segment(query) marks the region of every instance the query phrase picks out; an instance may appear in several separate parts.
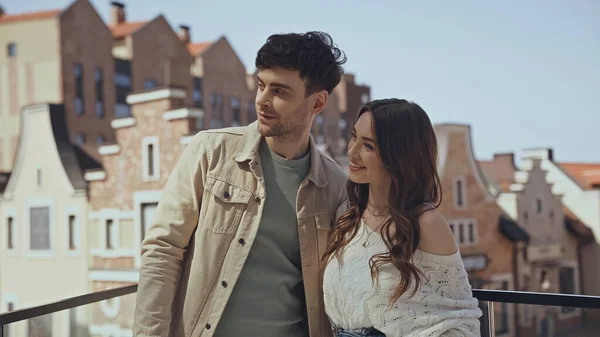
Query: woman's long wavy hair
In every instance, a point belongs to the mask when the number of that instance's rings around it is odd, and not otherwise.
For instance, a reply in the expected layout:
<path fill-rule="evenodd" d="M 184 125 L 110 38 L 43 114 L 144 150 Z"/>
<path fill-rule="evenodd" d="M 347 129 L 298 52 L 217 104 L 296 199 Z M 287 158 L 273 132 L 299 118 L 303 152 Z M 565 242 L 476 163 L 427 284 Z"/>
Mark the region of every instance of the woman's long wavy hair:
<path fill-rule="evenodd" d="M 378 254 L 370 258 L 371 278 L 376 281 L 380 266 L 390 263 L 400 271 L 401 277 L 399 284 L 390 301 L 390 305 L 397 301 L 413 283 L 415 292 L 420 284 L 423 275 L 419 269 L 412 264 L 412 257 L 420 242 L 420 234 L 419 217 L 430 208 L 424 207 L 428 203 L 438 207 L 442 200 L 441 184 L 437 169 L 438 154 L 436 136 L 431 122 L 425 111 L 418 104 L 401 99 L 385 99 L 368 102 L 359 111 L 357 119 L 366 112 L 372 113 L 374 135 L 377 141 L 378 153 L 387 172 L 392 179 L 388 198 L 390 218 L 381 226 L 380 232 L 388 249 L 386 253 Z M 348 208 L 338 220 L 330 236 L 326 250 L 321 263 L 321 277 L 328 262 L 334 256 L 341 262 L 341 255 L 345 246 L 356 236 L 360 227 L 360 222 L 367 207 L 369 195 L 369 184 L 356 184 L 349 180 L 347 184 Z"/>

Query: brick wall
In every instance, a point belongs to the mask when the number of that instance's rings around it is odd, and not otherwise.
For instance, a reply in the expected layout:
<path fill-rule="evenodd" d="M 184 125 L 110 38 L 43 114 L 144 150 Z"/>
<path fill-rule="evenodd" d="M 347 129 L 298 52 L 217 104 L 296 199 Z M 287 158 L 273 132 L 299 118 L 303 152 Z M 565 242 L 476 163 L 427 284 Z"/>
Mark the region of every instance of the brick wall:
<path fill-rule="evenodd" d="M 223 105 L 224 116 L 223 127 L 231 126 L 233 114 L 231 104 L 231 100 L 234 96 L 240 99 L 241 105 L 240 119 L 241 125 L 245 125 L 253 121 L 248 119 L 248 102 L 255 102 L 255 92 L 248 89 L 246 69 L 226 38 L 222 37 L 216 41 L 201 54 L 199 62 L 202 64 L 203 96 L 205 116 L 205 128 L 209 128 L 211 119 L 213 112 L 211 101 L 211 95 L 214 93 L 223 96 Z"/>
<path fill-rule="evenodd" d="M 192 58 L 184 44 L 181 41 L 163 16 L 159 16 L 132 34 L 132 79 L 133 93 L 144 89 L 144 83 L 146 79 L 153 79 L 159 86 L 166 85 L 170 85 L 185 88 L 187 94 L 186 103 L 191 105 L 191 97 L 192 79 L 191 70 Z"/>
<path fill-rule="evenodd" d="M 100 210 L 104 208 L 115 208 L 123 210 L 133 210 L 133 195 L 134 191 L 159 190 L 163 188 L 182 151 L 182 147 L 180 141 L 181 137 L 190 133 L 192 122 L 186 119 L 167 121 L 163 120 L 163 112 L 182 107 L 171 99 L 165 99 L 156 101 L 132 105 L 131 110 L 136 122 L 134 126 L 116 129 L 116 142 L 120 147 L 120 153 L 103 156 L 103 166 L 107 176 L 105 180 L 91 182 L 89 186 L 90 196 L 90 203 L 93 210 Z M 148 182 L 143 180 L 142 171 L 142 138 L 155 135 L 159 138 L 160 180 Z"/>
<path fill-rule="evenodd" d="M 112 55 L 112 34 L 93 7 L 88 1 L 75 1 L 62 15 L 60 20 L 62 77 L 63 94 L 68 126 L 72 141 L 76 142 L 76 135 L 81 132 L 85 134 L 86 142 L 83 149 L 99 160 L 96 141 L 98 136 L 103 136 L 108 143 L 114 140 L 114 133 L 110 125 L 114 112 L 115 91 L 114 86 L 114 63 Z M 74 68 L 76 63 L 81 63 L 83 72 L 83 96 L 84 108 L 82 117 L 77 115 L 75 109 L 76 81 L 75 83 Z M 96 113 L 96 86 L 95 75 L 96 69 L 102 70 L 103 86 L 104 117 L 99 117 Z"/>
<path fill-rule="evenodd" d="M 477 276 L 487 278 L 494 274 L 513 273 L 513 244 L 499 232 L 498 220 L 502 212 L 494 199 L 486 199 L 487 193 L 477 181 L 477 173 L 473 168 L 468 136 L 461 132 L 454 132 L 449 135 L 447 161 L 444 167 L 444 172 L 440 177 L 442 181 L 443 201 L 439 209 L 449 221 L 453 219 L 473 218 L 477 221 L 478 242 L 476 246 L 460 248 L 462 256 L 482 253 L 487 255 L 489 259 L 487 268 L 476 273 Z M 466 181 L 466 209 L 456 209 L 454 205 L 454 198 L 453 194 L 454 180 L 458 176 L 464 176 Z"/>

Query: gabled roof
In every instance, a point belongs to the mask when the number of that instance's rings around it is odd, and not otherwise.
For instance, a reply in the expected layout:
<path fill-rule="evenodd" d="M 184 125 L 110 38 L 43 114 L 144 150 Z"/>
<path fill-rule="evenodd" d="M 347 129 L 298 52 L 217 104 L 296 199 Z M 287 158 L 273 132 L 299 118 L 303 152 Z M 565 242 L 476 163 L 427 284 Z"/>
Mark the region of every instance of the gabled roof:
<path fill-rule="evenodd" d="M 511 184 L 515 183 L 514 176 L 515 171 L 516 173 L 516 168 L 511 165 L 507 165 L 503 162 L 493 161 L 480 161 L 478 162 L 484 173 L 487 179 L 503 192 L 508 192 Z"/>
<path fill-rule="evenodd" d="M 56 105 L 50 104 L 50 118 L 54 137 L 61 161 L 69 179 L 75 189 L 85 189 L 87 184 L 84 178 L 84 174 L 85 170 L 98 169 L 102 167 L 100 163 L 94 159 L 81 148 L 71 143 L 68 132 L 65 115 L 64 107 L 61 105 Z"/>
<path fill-rule="evenodd" d="M 593 231 L 582 222 L 570 209 L 563 205 L 564 220 L 565 226 L 568 232 L 572 234 L 576 237 L 584 239 L 594 239 Z"/>
<path fill-rule="evenodd" d="M 143 26 L 149 21 L 140 21 L 124 22 L 117 25 L 113 25 L 109 26 L 112 32 L 114 38 L 122 38 L 126 37 L 130 35 L 139 29 Z"/>
<path fill-rule="evenodd" d="M 47 10 L 45 11 L 39 11 L 23 13 L 10 15 L 0 15 L 0 24 L 17 22 L 33 20 L 38 20 L 52 18 L 58 16 L 63 10 Z"/>
<path fill-rule="evenodd" d="M 85 170 L 101 169 L 101 164 L 80 148 L 72 144 L 70 140 L 66 122 L 64 106 L 57 104 L 48 104 L 44 103 L 27 106 L 23 108 L 22 116 L 20 141 L 16 161 L 5 191 L 8 192 L 13 190 L 24 159 L 25 152 L 20 150 L 24 141 L 29 137 L 36 137 L 30 134 L 28 115 L 35 113 L 44 113 L 48 114 L 50 121 L 50 125 L 54 141 L 63 167 L 70 182 L 75 190 L 82 190 L 87 188 L 87 184 L 84 176 Z"/>
<path fill-rule="evenodd" d="M 189 43 L 187 44 L 187 48 L 191 55 L 195 57 L 200 55 L 210 47 L 214 42 L 200 42 L 198 43 Z"/>
<path fill-rule="evenodd" d="M 507 216 L 501 215 L 499 218 L 499 222 L 498 224 L 500 232 L 509 240 L 515 242 L 520 241 L 529 243 L 530 238 L 529 234 L 520 226 L 514 221 Z"/>
<path fill-rule="evenodd" d="M 556 163 L 560 168 L 572 178 L 584 189 L 593 189 L 600 188 L 600 163 Z"/>

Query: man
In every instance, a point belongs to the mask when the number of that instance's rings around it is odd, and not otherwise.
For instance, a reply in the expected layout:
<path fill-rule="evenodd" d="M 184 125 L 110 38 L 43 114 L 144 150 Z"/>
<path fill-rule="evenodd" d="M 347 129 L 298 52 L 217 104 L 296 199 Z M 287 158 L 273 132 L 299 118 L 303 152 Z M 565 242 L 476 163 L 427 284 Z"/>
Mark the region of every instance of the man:
<path fill-rule="evenodd" d="M 167 182 L 150 228 L 142 245 L 141 267 L 134 321 L 134 335 L 139 336 L 213 336 L 217 337 L 254 336 L 318 337 L 331 335 L 329 322 L 324 312 L 319 277 L 319 263 L 338 209 L 346 200 L 345 184 L 348 178 L 341 168 L 317 149 L 310 135 L 313 120 L 326 106 L 329 95 L 342 79 L 345 56 L 333 43 L 329 35 L 317 31 L 303 34 L 272 35 L 257 53 L 256 62 L 258 87 L 256 97 L 257 121 L 245 127 L 200 131 L 189 144 Z"/>

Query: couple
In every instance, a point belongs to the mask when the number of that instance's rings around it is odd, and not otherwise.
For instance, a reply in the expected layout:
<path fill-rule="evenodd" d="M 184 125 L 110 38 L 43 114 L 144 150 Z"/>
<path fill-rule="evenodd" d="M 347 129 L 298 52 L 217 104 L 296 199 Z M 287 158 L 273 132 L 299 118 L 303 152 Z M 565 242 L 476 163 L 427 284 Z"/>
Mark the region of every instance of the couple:
<path fill-rule="evenodd" d="M 134 322 L 134 336 L 221 337 L 252 336 L 310 337 L 341 336 L 478 336 L 480 311 L 474 298 L 453 236 L 444 218 L 436 209 L 441 199 L 440 182 L 437 172 L 437 149 L 435 133 L 427 115 L 417 104 L 398 99 L 377 100 L 365 104 L 359 112 L 347 147 L 351 162 L 348 175 L 333 161 L 317 149 L 309 133 L 315 116 L 323 111 L 329 96 L 341 80 L 345 58 L 326 33 L 311 33 L 272 35 L 257 53 L 256 62 L 258 87 L 256 97 L 258 121 L 244 127 L 207 130 L 198 133 L 188 145 L 166 184 L 151 226 L 142 245 L 142 260 Z"/>

